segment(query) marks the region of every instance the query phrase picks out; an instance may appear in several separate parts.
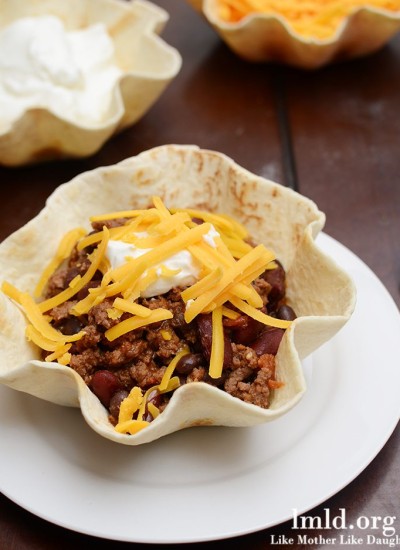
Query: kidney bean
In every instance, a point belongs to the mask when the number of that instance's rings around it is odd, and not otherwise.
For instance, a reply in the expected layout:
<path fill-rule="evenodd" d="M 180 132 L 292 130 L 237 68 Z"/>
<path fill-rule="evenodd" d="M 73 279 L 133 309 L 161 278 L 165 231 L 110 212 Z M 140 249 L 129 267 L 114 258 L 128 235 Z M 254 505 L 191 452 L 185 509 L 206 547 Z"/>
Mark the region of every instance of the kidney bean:
<path fill-rule="evenodd" d="M 290 321 L 291 321 L 295 320 L 297 316 L 296 315 L 295 311 L 289 306 L 287 305 L 283 305 L 278 308 L 276 314 L 279 319 Z"/>
<path fill-rule="evenodd" d="M 203 354 L 198 353 L 194 354 L 195 353 L 190 353 L 180 358 L 174 370 L 179 374 L 183 375 L 187 375 L 192 372 L 193 368 L 201 366 L 204 362 Z"/>
<path fill-rule="evenodd" d="M 270 327 L 260 334 L 258 338 L 250 346 L 256 353 L 258 357 L 264 354 L 269 354 L 276 355 L 281 341 L 285 331 L 286 330 L 274 327 Z"/>
<path fill-rule="evenodd" d="M 154 391 L 150 393 L 148 397 L 147 402 L 151 402 L 154 406 L 158 407 L 161 405 L 163 398 L 162 394 L 161 394 L 155 389 Z"/>
<path fill-rule="evenodd" d="M 122 401 L 126 398 L 129 394 L 127 390 L 122 389 L 115 392 L 112 396 L 110 400 L 109 406 L 109 410 L 112 417 L 118 420 L 119 412 Z"/>
<path fill-rule="evenodd" d="M 105 407 L 109 407 L 112 396 L 118 391 L 122 389 L 121 383 L 115 375 L 111 372 L 107 370 L 98 370 L 93 376 L 91 381 L 90 386 L 93 392 L 100 400 Z"/>
<path fill-rule="evenodd" d="M 233 359 L 233 355 L 231 341 L 227 334 L 225 332 L 224 335 L 224 356 L 223 367 L 226 368 L 230 367 L 232 364 Z"/>
<path fill-rule="evenodd" d="M 203 353 L 206 359 L 209 360 L 211 355 L 212 337 L 212 318 L 211 314 L 202 314 L 197 317 L 197 326 Z"/>
<path fill-rule="evenodd" d="M 197 325 L 201 344 L 204 357 L 209 361 L 211 356 L 212 338 L 212 314 L 202 314 L 197 317 Z M 233 356 L 231 343 L 229 337 L 224 332 L 224 360 L 223 365 L 225 369 L 230 366 L 232 362 Z"/>
<path fill-rule="evenodd" d="M 156 390 L 152 391 L 154 392 L 151 392 L 149 396 L 148 395 L 147 403 L 152 403 L 155 407 L 159 408 L 163 401 L 163 395 L 161 394 Z M 148 410 L 146 405 L 146 411 L 144 416 L 144 420 L 150 422 L 154 419 L 152 415 Z"/>
<path fill-rule="evenodd" d="M 207 372 L 204 378 L 204 382 L 206 382 L 217 387 L 222 387 L 228 377 L 230 370 L 229 372 L 227 369 L 223 370 L 221 376 L 218 378 L 212 378 Z"/>
<path fill-rule="evenodd" d="M 234 319 L 232 319 L 225 317 L 223 319 L 223 323 L 224 327 L 233 328 L 239 328 L 245 326 L 247 323 L 246 315 L 243 314 L 241 315 Z"/>
<path fill-rule="evenodd" d="M 261 277 L 271 285 L 271 289 L 268 295 L 268 310 L 274 310 L 277 304 L 285 295 L 285 286 L 286 276 L 285 271 L 283 267 L 279 261 L 275 260 L 276 265 L 278 266 L 274 269 L 265 270 Z"/>
<path fill-rule="evenodd" d="M 80 290 L 77 294 L 77 298 L 78 300 L 82 300 L 86 297 L 88 296 L 90 287 L 91 288 L 95 288 L 99 286 L 99 285 L 98 281 L 92 280 Z"/>
<path fill-rule="evenodd" d="M 73 335 L 78 333 L 83 327 L 82 323 L 80 321 L 77 317 L 71 316 L 66 318 L 58 328 L 65 335 Z"/>
<path fill-rule="evenodd" d="M 245 316 L 240 316 L 244 321 L 240 324 L 231 328 L 232 332 L 232 341 L 239 344 L 247 345 L 254 341 L 258 336 L 263 325 L 259 322 L 251 317 Z"/>

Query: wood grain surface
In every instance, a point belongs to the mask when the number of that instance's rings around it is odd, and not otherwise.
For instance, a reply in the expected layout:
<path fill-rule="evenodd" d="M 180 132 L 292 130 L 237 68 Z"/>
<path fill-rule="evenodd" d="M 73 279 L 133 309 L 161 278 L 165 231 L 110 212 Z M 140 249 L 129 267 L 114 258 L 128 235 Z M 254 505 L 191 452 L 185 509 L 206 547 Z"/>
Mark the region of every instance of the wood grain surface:
<path fill-rule="evenodd" d="M 181 52 L 183 60 L 182 71 L 150 111 L 134 126 L 109 141 L 98 154 L 84 160 L 68 160 L 20 168 L 0 168 L 0 240 L 4 238 L 38 213 L 53 190 L 79 173 L 99 166 L 112 164 L 151 147 L 167 143 L 196 144 L 204 148 L 222 151 L 253 172 L 292 187 L 315 201 L 327 215 L 326 232 L 352 250 L 377 274 L 399 307 L 400 294 L 400 35 L 379 52 L 366 58 L 335 65 L 313 72 L 307 72 L 286 67 L 246 63 L 233 54 L 199 15 L 183 2 L 175 0 L 155 1 L 170 12 L 170 19 L 162 37 Z M 326 507 L 334 514 L 345 507 L 350 522 L 358 517 L 398 515 L 396 532 L 400 533 L 400 431 L 398 426 L 382 451 L 354 481 L 309 513 L 322 516 Z M 69 531 L 40 519 L 0 494 L 0 550 L 68 550 L 77 547 L 92 549 L 148 548 L 152 546 L 103 540 Z M 280 544 L 271 545 L 272 535 L 291 535 L 291 521 L 271 529 L 229 540 L 230 547 L 244 549 L 287 548 Z M 223 540 L 195 545 L 180 545 L 215 549 L 223 547 Z M 360 536 L 362 532 L 354 529 L 353 535 Z M 317 544 L 308 547 L 321 548 L 325 546 Z M 374 307 L 371 296 L 371 314 Z M 305 547 L 295 544 L 291 548 Z"/>

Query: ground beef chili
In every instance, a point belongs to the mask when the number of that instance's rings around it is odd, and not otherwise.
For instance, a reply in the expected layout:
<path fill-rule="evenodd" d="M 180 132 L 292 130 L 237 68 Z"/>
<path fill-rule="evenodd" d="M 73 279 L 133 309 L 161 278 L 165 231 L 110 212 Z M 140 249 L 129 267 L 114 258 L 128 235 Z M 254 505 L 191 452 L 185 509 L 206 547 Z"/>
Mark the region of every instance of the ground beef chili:
<path fill-rule="evenodd" d="M 264 408 L 269 408 L 271 390 L 280 385 L 275 379 L 275 357 L 285 329 L 268 327 L 241 312 L 236 319 L 224 318 L 224 358 L 222 375 L 217 379 L 211 378 L 207 372 L 211 351 L 212 327 L 211 314 L 199 314 L 190 324 L 184 320 L 185 304 L 181 297 L 181 289 L 175 288 L 162 295 L 149 298 L 139 298 L 138 303 L 150 309 L 165 308 L 173 313 L 173 317 L 129 332 L 110 342 L 104 335 L 105 331 L 130 315 L 125 314 L 119 319 L 111 319 L 107 313 L 115 297 L 107 298 L 84 315 L 78 316 L 70 314 L 71 308 L 88 294 L 89 288 L 100 286 L 102 275 L 99 271 L 91 281 L 75 298 L 46 312 L 52 318 L 52 325 L 64 334 L 72 335 L 84 330 L 84 336 L 72 344 L 70 366 L 79 374 L 108 410 L 110 421 L 113 425 L 117 424 L 120 405 L 135 385 L 144 391 L 160 383 L 170 361 L 186 346 L 191 351 L 179 360 L 174 371 L 182 384 L 201 381 L 216 386 L 237 398 Z M 251 283 L 263 300 L 263 312 L 280 319 L 293 320 L 296 316 L 292 308 L 285 303 L 285 271 L 280 263 L 276 262 L 277 268 L 267 270 Z M 79 251 L 75 248 L 65 265 L 54 273 L 48 282 L 45 297 L 49 298 L 64 290 L 75 277 L 85 273 L 89 265 L 88 255 L 94 250 L 91 246 Z M 161 412 L 167 405 L 171 394 L 154 392 L 148 398 Z M 124 218 L 93 224 L 93 230 L 99 230 L 102 226 L 115 227 L 124 223 Z M 147 408 L 143 419 L 149 421 L 153 419 Z"/>

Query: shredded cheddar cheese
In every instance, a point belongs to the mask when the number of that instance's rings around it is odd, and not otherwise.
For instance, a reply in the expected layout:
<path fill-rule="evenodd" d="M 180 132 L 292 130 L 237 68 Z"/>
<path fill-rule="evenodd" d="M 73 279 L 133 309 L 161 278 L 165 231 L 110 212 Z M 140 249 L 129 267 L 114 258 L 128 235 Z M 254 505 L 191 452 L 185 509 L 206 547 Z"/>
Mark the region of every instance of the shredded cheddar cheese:
<path fill-rule="evenodd" d="M 82 277 L 75 283 L 73 288 L 69 287 L 52 298 L 39 303 L 39 307 L 42 312 L 46 312 L 72 298 L 83 288 L 91 281 L 100 264 L 100 263 L 104 256 L 109 238 L 109 230 L 104 226 L 102 239 L 92 259 L 91 265 L 83 277 Z"/>
<path fill-rule="evenodd" d="M 223 316 L 227 317 L 227 318 L 235 320 L 236 319 L 241 315 L 237 312 L 225 306 L 222 306 L 222 312 Z"/>
<path fill-rule="evenodd" d="M 144 394 L 140 388 L 136 386 L 132 388 L 131 392 L 121 403 L 118 422 L 114 429 L 120 433 L 128 433 L 132 434 L 136 433 L 147 426 L 149 422 L 143 419 L 146 408 L 154 419 L 159 415 L 160 411 L 155 405 L 148 400 L 150 396 L 155 392 L 160 394 L 174 391 L 180 385 L 178 377 L 170 377 L 173 370 L 180 358 L 188 352 L 185 350 L 176 356 L 167 368 L 168 373 L 163 379 L 159 385 L 150 387 Z"/>
<path fill-rule="evenodd" d="M 249 273 L 249 269 L 254 270 L 253 265 L 267 264 L 274 259 L 274 255 L 262 245 L 257 246 L 259 247 L 254 248 L 245 256 L 241 258 L 231 266 L 225 269 L 220 281 L 210 289 L 194 299 L 186 310 L 185 315 L 185 320 L 189 323 L 199 314 L 213 309 L 212 303 L 220 305 L 234 297 L 236 292 L 240 291 L 243 287 L 238 286 Z M 248 291 L 252 294 L 250 287 L 248 287 Z M 264 269 L 260 267 L 262 273 Z M 217 302 L 218 298 L 221 303 Z"/>
<path fill-rule="evenodd" d="M 364 2 L 357 0 L 216 0 L 218 15 L 224 22 L 236 23 L 251 13 L 261 13 L 269 15 L 282 17 L 298 34 L 309 38 L 326 39 L 332 37 L 343 20 L 361 7 L 371 7 L 391 12 L 400 12 L 400 0 L 371 0 Z"/>
<path fill-rule="evenodd" d="M 171 319 L 173 315 L 170 311 L 160 308 L 151 311 L 151 314 L 147 317 L 142 317 L 138 315 L 135 315 L 119 323 L 106 331 L 105 334 L 106 338 L 110 341 L 112 341 L 126 333 L 139 328 L 147 325 L 153 323 L 159 322 L 167 319 Z"/>
<path fill-rule="evenodd" d="M 218 307 L 212 311 L 212 342 L 209 375 L 213 378 L 216 379 L 220 377 L 222 373 L 224 354 L 224 336 L 222 320 L 222 307 Z"/>
<path fill-rule="evenodd" d="M 107 299 L 112 305 L 106 309 L 107 318 L 115 322 L 103 334 L 110 343 L 128 333 L 155 323 L 162 323 L 173 318 L 173 311 L 162 307 L 146 307 L 141 302 L 142 295 L 159 277 L 172 278 L 181 273 L 181 268 L 170 268 L 163 264 L 174 255 L 184 252 L 189 254 L 196 268 L 195 282 L 181 289 L 181 297 L 185 305 L 184 320 L 189 324 L 200 314 L 211 313 L 212 327 L 209 375 L 215 379 L 221 377 L 224 359 L 224 331 L 223 318 L 234 320 L 245 314 L 264 324 L 287 329 L 291 322 L 274 318 L 261 311 L 264 302 L 252 284 L 265 270 L 276 268 L 275 254 L 261 244 L 254 247 L 249 244 L 247 231 L 242 225 L 228 216 L 191 209 L 168 209 L 159 197 L 153 197 L 153 207 L 145 210 L 130 210 L 108 213 L 92 217 L 90 221 L 122 220 L 122 225 L 108 229 L 105 224 L 101 230 L 88 234 L 81 228 L 70 230 L 61 241 L 53 258 L 45 268 L 34 291 L 35 298 L 4 281 L 2 291 L 19 305 L 27 319 L 26 338 L 46 352 L 45 361 L 69 366 L 75 343 L 85 336 L 85 328 L 74 335 L 64 334 L 52 324 L 52 318 L 47 312 L 72 300 L 68 313 L 79 318 Z M 144 391 L 135 385 L 121 404 L 116 431 L 133 435 L 147 426 L 147 412 L 155 419 L 160 411 L 151 400 L 152 393 L 160 394 L 174 391 L 180 384 L 179 376 L 172 376 L 181 358 L 191 351 L 186 347 L 176 354 L 166 367 L 160 383 Z M 80 252 L 90 246 L 87 256 L 89 266 L 86 272 L 73 278 L 66 288 L 50 298 L 40 299 L 52 275 L 69 258 L 74 248 Z M 126 245 L 122 245 L 123 262 L 115 266 L 107 256 L 110 240 L 126 243 L 140 252 L 136 255 L 125 255 Z M 167 322 L 159 327 L 161 338 L 166 342 L 173 339 Z M 87 296 L 78 300 L 81 289 L 86 289 Z M 96 273 L 96 285 L 91 284 Z"/>
<path fill-rule="evenodd" d="M 61 346 L 58 348 L 51 354 L 46 357 L 46 362 L 51 362 L 57 359 L 60 364 L 67 365 L 70 359 L 70 355 L 71 354 L 67 353 L 71 346 L 71 344 L 67 344 L 63 346 Z"/>
<path fill-rule="evenodd" d="M 10 283 L 6 281 L 5 280 L 2 284 L 2 292 L 7 296 L 20 305 L 21 301 L 21 293 L 15 286 Z"/>
<path fill-rule="evenodd" d="M 239 298 L 233 297 L 231 300 L 232 304 L 249 316 L 255 319 L 268 326 L 273 326 L 277 328 L 281 328 L 286 329 L 291 325 L 291 321 L 288 321 L 274 318 L 254 308 Z"/>
<path fill-rule="evenodd" d="M 84 334 L 80 333 L 70 336 L 64 335 L 54 328 L 52 326 L 41 313 L 40 309 L 28 293 L 22 293 L 20 296 L 20 302 L 29 321 L 36 330 L 45 338 L 54 342 L 72 342 L 77 340 Z"/>
<path fill-rule="evenodd" d="M 164 391 L 167 388 L 171 378 L 173 372 L 177 364 L 181 358 L 189 353 L 189 349 L 185 349 L 181 351 L 180 351 L 169 364 L 158 387 L 160 391 Z"/>
<path fill-rule="evenodd" d="M 141 404 L 143 400 L 143 392 L 139 387 L 134 386 L 128 396 L 122 401 L 119 412 L 118 422 L 122 423 L 132 419 L 133 414 L 138 411 Z"/>
<path fill-rule="evenodd" d="M 121 311 L 122 312 L 126 312 L 131 313 L 140 317 L 147 318 L 152 314 L 152 310 L 137 303 L 131 302 L 127 300 L 124 300 L 120 298 L 116 298 L 113 303 L 113 307 Z"/>
<path fill-rule="evenodd" d="M 153 419 L 159 416 L 160 412 L 159 410 L 153 403 L 149 402 L 147 405 L 149 411 L 153 418 Z"/>
<path fill-rule="evenodd" d="M 149 422 L 145 421 L 135 420 L 130 420 L 123 422 L 119 423 L 115 426 L 115 430 L 120 433 L 125 434 L 129 434 L 133 435 L 136 433 L 149 425 Z"/>
<path fill-rule="evenodd" d="M 34 291 L 35 298 L 39 298 L 41 296 L 49 278 L 54 273 L 64 260 L 69 257 L 78 240 L 86 234 L 85 228 L 78 228 L 70 231 L 64 236 L 59 245 L 54 257 L 45 269 Z"/>

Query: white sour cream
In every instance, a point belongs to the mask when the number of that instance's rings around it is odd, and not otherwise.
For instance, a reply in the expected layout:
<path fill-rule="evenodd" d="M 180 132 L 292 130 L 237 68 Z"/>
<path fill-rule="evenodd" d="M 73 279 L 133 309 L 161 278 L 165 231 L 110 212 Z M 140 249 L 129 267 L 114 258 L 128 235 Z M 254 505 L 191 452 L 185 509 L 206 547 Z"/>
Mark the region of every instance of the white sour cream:
<path fill-rule="evenodd" d="M 151 284 L 141 293 L 142 297 L 147 298 L 166 293 L 175 287 L 185 287 L 193 284 L 199 279 L 201 267 L 194 260 L 192 256 L 188 250 L 182 250 L 154 266 L 159 277 L 155 282 Z M 153 249 L 137 248 L 135 245 L 121 241 L 109 240 L 106 251 L 106 256 L 110 263 L 111 268 L 114 269 L 124 264 L 131 259 L 138 258 Z M 220 236 L 213 226 L 208 233 L 202 237 L 208 245 L 215 249 L 214 237 Z M 163 266 L 170 270 L 179 270 L 179 272 L 172 276 L 163 275 L 162 270 Z M 144 237 L 148 234 L 141 233 L 135 235 L 139 237 Z M 145 276 L 146 272 L 142 275 Z"/>
<path fill-rule="evenodd" d="M 205 242 L 212 248 L 216 248 L 216 244 L 214 238 L 220 236 L 219 232 L 215 229 L 215 228 L 211 223 L 211 227 L 209 231 L 202 237 Z"/>
<path fill-rule="evenodd" d="M 35 107 L 45 108 L 73 122 L 92 125 L 100 124 L 109 114 L 112 98 L 112 90 L 122 73 L 114 59 L 114 45 L 103 24 L 96 24 L 81 30 L 66 32 L 62 20 L 54 16 L 46 15 L 42 16 L 22 18 L 5 27 L 0 33 L 0 103 L 2 107 L 0 117 L 0 128 L 10 126 L 27 109 Z"/>

